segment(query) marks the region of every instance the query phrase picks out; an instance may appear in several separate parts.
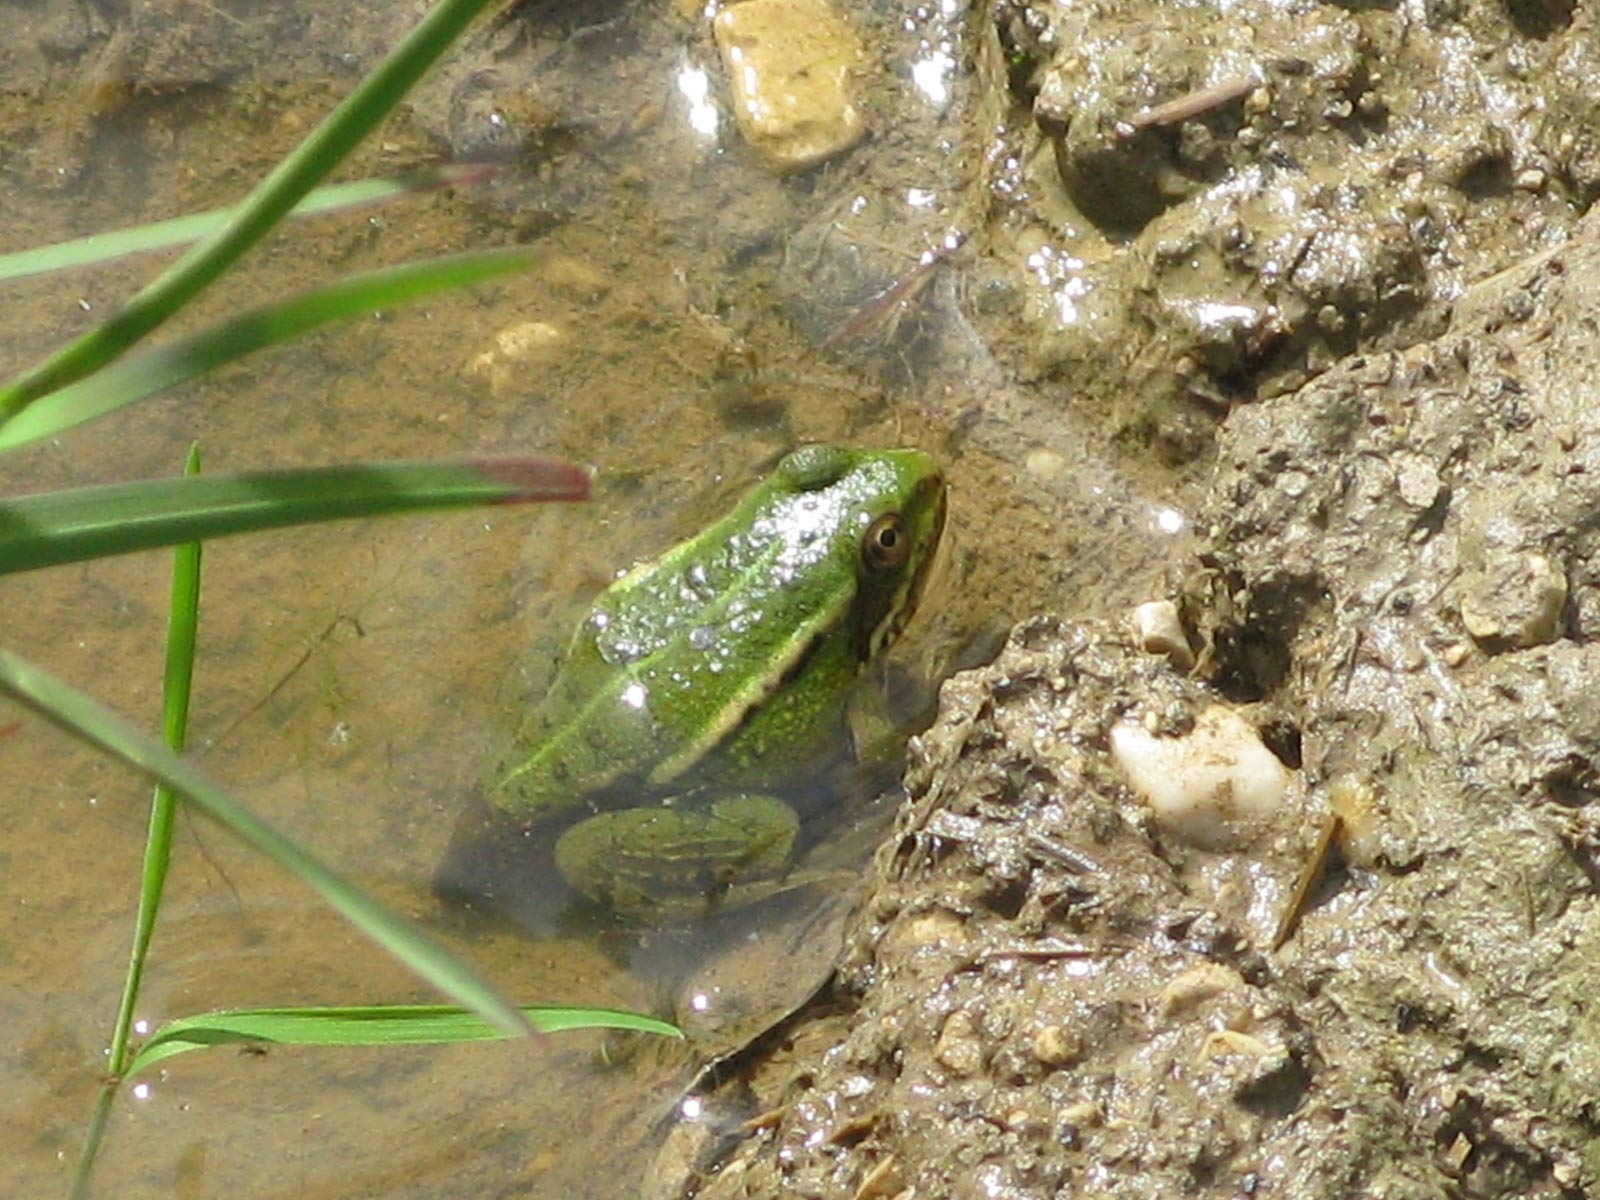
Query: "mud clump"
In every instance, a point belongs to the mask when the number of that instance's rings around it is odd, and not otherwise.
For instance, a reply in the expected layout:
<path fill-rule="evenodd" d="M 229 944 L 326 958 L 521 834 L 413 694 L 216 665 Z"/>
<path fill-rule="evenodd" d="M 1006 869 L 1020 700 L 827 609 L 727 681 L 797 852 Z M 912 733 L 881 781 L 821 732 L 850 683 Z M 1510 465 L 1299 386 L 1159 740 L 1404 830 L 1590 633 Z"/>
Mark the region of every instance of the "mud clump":
<path fill-rule="evenodd" d="M 996 6 L 1011 92 L 1021 112 L 989 154 L 996 248 L 1010 246 L 1014 277 L 995 277 L 992 335 L 1025 377 L 1087 379 L 1123 430 L 1181 459 L 1207 450 L 1205 411 L 1291 390 L 1351 352 L 1406 346 L 1440 333 L 1445 305 L 1472 283 L 1566 237 L 1595 195 L 1595 14 L 1570 7 L 1470 3 L 1418 13 L 1399 6 L 1257 2 L 1152 7 L 1137 0 L 1048 7 L 1019 1 Z"/>
<path fill-rule="evenodd" d="M 1019 626 L 995 663 L 946 682 L 938 723 L 920 742 L 907 780 L 910 796 L 850 935 L 832 992 L 746 1080 L 763 1118 L 684 1187 L 697 1196 L 1027 1196 L 1580 1197 L 1600 1188 L 1600 1002 L 1600 822 L 1594 806 L 1599 735 L 1600 340 L 1600 228 L 1590 222 L 1574 242 L 1467 293 L 1442 336 L 1404 351 L 1352 358 L 1301 390 L 1236 412 L 1224 427 L 1202 550 L 1181 602 L 1203 652 L 1191 677 L 1114 629 L 1038 617 Z M 1219 703 L 1254 724 L 1293 780 L 1281 817 L 1249 848 L 1206 849 L 1155 823 L 1112 762 L 1111 731 L 1126 720 L 1174 737 Z M 1279 949 L 1274 937 L 1315 838 L 1337 810 L 1333 858 Z"/>
<path fill-rule="evenodd" d="M 1274 872 L 1253 861 L 1211 854 L 1164 836 L 1111 763 L 1110 731 L 1129 716 L 1168 733 L 1182 732 L 1218 702 L 1214 692 L 1127 645 L 1119 634 L 1039 618 L 1020 627 L 995 663 L 946 683 L 939 723 L 927 734 L 907 782 L 912 797 L 877 864 L 882 876 L 847 945 L 836 988 L 835 1045 L 775 1097 L 784 1114 L 768 1134 L 751 1140 L 698 1194 L 705 1196 L 800 1194 L 854 1197 L 872 1170 L 893 1170 L 900 1188 L 928 1195 L 1157 1194 L 1224 1180 L 1231 1195 L 1255 1159 L 1275 1152 L 1260 1143 L 1260 1129 L 1304 1105 L 1314 1047 L 1258 944 L 1267 937 L 1258 892 L 1280 893 Z M 1295 873 L 1292 827 L 1261 845 L 1285 880 Z M 1115 1187 L 1099 1164 L 1117 1163 Z"/>

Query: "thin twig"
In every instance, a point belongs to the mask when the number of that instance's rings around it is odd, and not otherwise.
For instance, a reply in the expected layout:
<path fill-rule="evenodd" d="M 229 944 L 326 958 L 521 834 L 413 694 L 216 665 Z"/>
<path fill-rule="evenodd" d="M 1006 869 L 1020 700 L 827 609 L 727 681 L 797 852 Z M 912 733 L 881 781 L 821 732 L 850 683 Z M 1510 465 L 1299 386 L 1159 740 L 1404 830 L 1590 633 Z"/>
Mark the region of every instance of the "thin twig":
<path fill-rule="evenodd" d="M 1322 875 L 1335 840 L 1343 824 L 1342 816 L 1331 812 L 1324 822 L 1312 851 L 1304 865 L 1274 935 L 1271 945 L 1273 952 L 1282 947 L 1293 933 L 1309 896 Z"/>
<path fill-rule="evenodd" d="M 1115 126 L 1118 137 L 1129 139 L 1142 129 L 1179 124 L 1244 96 L 1257 86 L 1259 80 L 1252 74 L 1232 77 L 1142 111 Z"/>
<path fill-rule="evenodd" d="M 1030 831 L 1027 839 L 1030 847 L 1042 856 L 1076 874 L 1103 874 L 1103 868 L 1094 858 L 1082 851 L 1062 843 L 1037 831 Z"/>

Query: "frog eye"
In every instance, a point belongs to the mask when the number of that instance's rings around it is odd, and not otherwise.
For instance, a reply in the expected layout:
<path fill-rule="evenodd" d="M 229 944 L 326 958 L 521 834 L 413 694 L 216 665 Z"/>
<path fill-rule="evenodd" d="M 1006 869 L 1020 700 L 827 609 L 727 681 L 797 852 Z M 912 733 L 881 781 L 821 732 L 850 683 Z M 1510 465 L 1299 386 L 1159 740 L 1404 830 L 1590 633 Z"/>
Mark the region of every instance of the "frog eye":
<path fill-rule="evenodd" d="M 910 552 L 910 540 L 906 534 L 900 513 L 888 513 L 874 520 L 864 534 L 861 551 L 863 561 L 870 570 L 879 571 L 896 568 L 904 564 Z"/>

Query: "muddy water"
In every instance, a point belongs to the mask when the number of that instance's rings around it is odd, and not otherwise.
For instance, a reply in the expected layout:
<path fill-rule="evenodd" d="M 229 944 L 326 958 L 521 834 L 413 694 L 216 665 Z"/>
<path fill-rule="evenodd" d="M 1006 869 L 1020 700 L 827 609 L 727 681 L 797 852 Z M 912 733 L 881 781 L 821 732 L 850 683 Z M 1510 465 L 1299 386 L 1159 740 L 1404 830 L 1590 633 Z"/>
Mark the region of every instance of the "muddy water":
<path fill-rule="evenodd" d="M 7 459 L 8 487 L 20 491 L 170 473 L 197 437 L 210 471 L 388 456 L 548 449 L 597 465 L 597 498 L 583 510 L 457 515 L 269 535 L 208 547 L 192 742 L 204 765 L 251 806 L 400 908 L 430 922 L 518 998 L 664 1007 L 660 985 L 621 969 L 586 936 L 540 939 L 462 925 L 437 907 L 428 886 L 454 817 L 507 724 L 520 661 L 617 567 L 696 527 L 788 446 L 814 439 L 925 445 L 948 464 L 956 517 L 946 587 L 908 650 L 933 659 L 1041 604 L 1112 611 L 1151 588 L 1183 499 L 1135 456 L 1107 455 L 1090 422 L 1014 391 L 962 314 L 963 259 L 940 268 L 911 307 L 825 348 L 830 332 L 974 217 L 965 187 L 977 159 L 962 28 L 904 30 L 889 10 L 861 14 L 891 64 L 871 97 L 878 136 L 848 160 L 800 178 L 777 178 L 743 149 L 729 122 L 710 39 L 700 19 L 613 5 L 533 8 L 497 34 L 482 30 L 357 159 L 351 174 L 376 174 L 459 153 L 493 156 L 483 113 L 508 113 L 524 139 L 487 186 L 288 230 L 203 304 L 199 320 L 339 273 L 470 246 L 529 241 L 546 255 L 537 273 L 340 329 Z M 533 1048 L 190 1056 L 117 1103 L 99 1172 L 106 1195 L 614 1195 L 673 1096 L 683 1057 L 634 1055 L 608 1066 L 582 1034 Z M 233 200 L 403 33 L 414 6 L 159 6 L 107 9 L 56 1 L 23 9 L 25 35 L 0 53 L 4 248 L 9 250 Z M 12 707 L 3 707 L 0 927 L 1 1190 L 46 1196 L 66 1186 L 100 1073 L 132 915 L 147 789 Z M 294 885 L 201 824 L 184 823 L 140 1013 L 145 1022 L 222 1006 L 422 999 L 416 983 Z M 148 723 L 157 707 L 166 561 L 154 555 L 36 574 L 0 585 L 4 642 Z M 160 265 L 148 259 L 8 287 L 0 360 L 11 370 L 100 318 Z M 491 385 L 465 368 L 503 329 L 533 320 L 557 330 L 555 353 Z M 906 81 L 929 36 L 950 42 L 949 97 L 938 104 Z M 697 71 L 710 80 L 715 129 L 689 98 Z"/>

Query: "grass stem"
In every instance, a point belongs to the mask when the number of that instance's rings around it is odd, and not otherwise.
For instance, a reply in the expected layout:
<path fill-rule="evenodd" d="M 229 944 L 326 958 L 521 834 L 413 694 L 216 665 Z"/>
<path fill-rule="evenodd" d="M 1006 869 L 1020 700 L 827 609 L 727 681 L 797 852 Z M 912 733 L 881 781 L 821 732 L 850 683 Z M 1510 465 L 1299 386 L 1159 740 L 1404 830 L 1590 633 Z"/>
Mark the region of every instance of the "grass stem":
<path fill-rule="evenodd" d="M 129 1038 L 147 956 L 163 893 L 169 865 L 177 796 L 165 783 L 158 782 L 154 789 L 130 959 L 108 1054 L 108 1075 L 96 1103 L 78 1165 L 71 1194 L 74 1200 L 87 1196 L 93 1169 L 115 1096 L 130 1060 Z M 177 754 L 185 747 L 196 643 L 202 547 L 200 542 L 178 545 L 174 554 L 162 702 L 162 731 L 164 743 Z M 191 444 L 184 468 L 184 476 L 197 476 L 201 467 L 198 443 Z"/>

